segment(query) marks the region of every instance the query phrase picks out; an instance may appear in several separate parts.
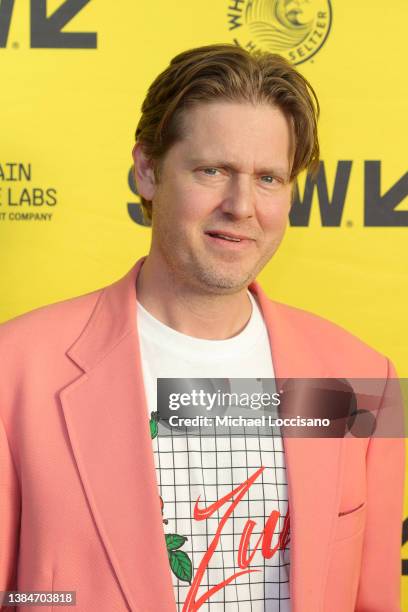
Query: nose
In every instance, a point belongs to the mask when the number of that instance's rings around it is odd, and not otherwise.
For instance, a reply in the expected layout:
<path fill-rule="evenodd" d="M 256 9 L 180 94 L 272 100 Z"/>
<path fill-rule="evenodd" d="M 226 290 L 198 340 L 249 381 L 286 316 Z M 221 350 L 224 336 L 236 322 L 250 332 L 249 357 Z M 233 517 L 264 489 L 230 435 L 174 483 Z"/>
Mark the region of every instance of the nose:
<path fill-rule="evenodd" d="M 254 187 L 252 177 L 243 174 L 241 175 L 235 175 L 229 183 L 227 190 L 224 194 L 224 198 L 221 207 L 222 211 L 226 214 L 238 219 L 252 218 L 255 213 L 255 199 Z"/>

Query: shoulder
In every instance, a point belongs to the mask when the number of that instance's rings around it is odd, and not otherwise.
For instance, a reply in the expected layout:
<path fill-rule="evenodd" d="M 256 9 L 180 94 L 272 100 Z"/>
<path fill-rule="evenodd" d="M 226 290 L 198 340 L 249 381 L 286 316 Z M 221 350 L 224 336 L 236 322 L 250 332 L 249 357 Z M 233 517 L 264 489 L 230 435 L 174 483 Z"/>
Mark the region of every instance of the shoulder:
<path fill-rule="evenodd" d="M 303 337 L 307 344 L 313 351 L 318 353 L 328 369 L 336 370 L 340 366 L 347 365 L 347 370 L 355 372 L 355 377 L 387 377 L 390 365 L 389 359 L 352 332 L 348 331 L 340 325 L 321 316 L 302 309 L 268 299 L 271 311 L 281 319 L 288 321 L 295 334 Z"/>
<path fill-rule="evenodd" d="M 59 345 L 66 348 L 71 344 L 80 333 L 86 324 L 94 309 L 103 290 L 103 288 L 82 295 L 77 296 L 39 307 L 20 315 L 0 324 L 0 354 L 4 351 L 8 357 L 17 352 L 21 354 L 21 350 L 25 353 L 40 351 L 42 347 L 52 345 Z"/>

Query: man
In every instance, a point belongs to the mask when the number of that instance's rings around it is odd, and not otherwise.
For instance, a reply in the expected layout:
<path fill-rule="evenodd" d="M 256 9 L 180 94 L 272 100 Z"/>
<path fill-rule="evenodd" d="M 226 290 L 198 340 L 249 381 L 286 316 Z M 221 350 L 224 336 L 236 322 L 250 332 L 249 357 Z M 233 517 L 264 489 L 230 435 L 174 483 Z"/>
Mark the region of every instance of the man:
<path fill-rule="evenodd" d="M 390 382 L 396 375 L 389 360 L 337 326 L 311 314 L 269 300 L 254 279 L 278 249 L 287 224 L 294 180 L 301 169 L 315 169 L 319 152 L 316 127 L 318 103 L 306 80 L 278 55 L 249 53 L 232 45 L 213 45 L 181 53 L 153 83 L 143 104 L 134 150 L 135 175 L 146 218 L 152 221 L 151 251 L 117 282 L 89 294 L 35 310 L 3 325 L 0 335 L 1 360 L 6 371 L 1 388 L 1 590 L 76 591 L 77 611 L 263 610 L 305 612 L 398 612 L 399 607 L 400 539 L 404 459 L 403 440 L 380 438 L 282 438 L 279 434 L 258 436 L 176 435 L 161 422 L 156 400 L 156 379 L 211 379 L 364 378 L 383 379 L 377 412 L 390 401 Z"/>

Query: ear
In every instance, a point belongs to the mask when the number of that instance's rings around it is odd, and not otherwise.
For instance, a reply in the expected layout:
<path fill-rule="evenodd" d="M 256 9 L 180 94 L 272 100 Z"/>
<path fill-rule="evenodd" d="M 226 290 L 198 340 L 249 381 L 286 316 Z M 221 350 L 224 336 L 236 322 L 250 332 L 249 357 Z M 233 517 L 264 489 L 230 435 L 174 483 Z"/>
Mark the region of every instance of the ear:
<path fill-rule="evenodd" d="M 153 168 L 153 163 L 145 154 L 140 143 L 136 143 L 132 151 L 132 155 L 134 162 L 135 176 L 138 192 L 145 200 L 152 201 L 156 189 L 156 185 Z"/>

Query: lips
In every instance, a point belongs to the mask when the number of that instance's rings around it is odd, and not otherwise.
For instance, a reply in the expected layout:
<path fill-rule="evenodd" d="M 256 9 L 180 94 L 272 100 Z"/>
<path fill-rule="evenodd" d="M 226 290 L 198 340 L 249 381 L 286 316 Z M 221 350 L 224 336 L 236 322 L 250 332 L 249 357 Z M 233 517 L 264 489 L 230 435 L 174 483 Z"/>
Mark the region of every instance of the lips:
<path fill-rule="evenodd" d="M 206 231 L 205 233 L 210 236 L 215 238 L 222 239 L 227 241 L 236 242 L 240 242 L 244 240 L 252 240 L 246 236 L 229 232 L 220 231 L 216 230 Z"/>

